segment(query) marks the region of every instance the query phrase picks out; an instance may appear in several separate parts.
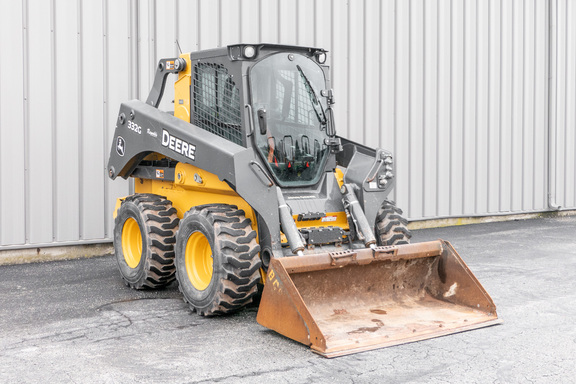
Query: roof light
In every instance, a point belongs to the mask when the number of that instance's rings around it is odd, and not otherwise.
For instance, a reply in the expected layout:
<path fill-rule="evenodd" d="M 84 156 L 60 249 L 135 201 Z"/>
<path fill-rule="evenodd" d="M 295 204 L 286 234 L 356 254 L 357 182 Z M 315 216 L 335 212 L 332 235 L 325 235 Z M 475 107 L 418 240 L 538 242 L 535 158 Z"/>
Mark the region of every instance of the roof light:
<path fill-rule="evenodd" d="M 323 64 L 325 63 L 327 57 L 325 52 L 320 52 L 316 54 L 316 58 L 318 62 L 318 63 Z"/>
<path fill-rule="evenodd" d="M 243 52 L 244 57 L 250 59 L 254 58 L 256 54 L 256 50 L 254 46 L 248 45 L 244 47 Z"/>

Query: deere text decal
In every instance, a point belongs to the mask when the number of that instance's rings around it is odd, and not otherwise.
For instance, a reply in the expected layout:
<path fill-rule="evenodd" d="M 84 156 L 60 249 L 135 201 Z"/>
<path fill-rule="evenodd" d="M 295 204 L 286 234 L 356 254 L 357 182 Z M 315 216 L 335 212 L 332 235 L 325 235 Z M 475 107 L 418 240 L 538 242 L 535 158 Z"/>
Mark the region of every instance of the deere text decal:
<path fill-rule="evenodd" d="M 191 159 L 191 160 L 195 160 L 195 152 L 196 146 L 172 135 L 167 131 L 163 129 L 162 136 L 162 145 L 174 151 Z"/>

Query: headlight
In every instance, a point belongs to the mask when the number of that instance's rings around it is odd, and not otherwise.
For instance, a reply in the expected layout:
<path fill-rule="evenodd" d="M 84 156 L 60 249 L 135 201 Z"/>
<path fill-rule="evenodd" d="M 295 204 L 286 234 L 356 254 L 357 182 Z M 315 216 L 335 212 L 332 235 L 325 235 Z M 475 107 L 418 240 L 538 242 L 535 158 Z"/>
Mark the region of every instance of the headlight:
<path fill-rule="evenodd" d="M 326 60 L 327 56 L 325 52 L 320 52 L 316 54 L 316 58 L 319 64 L 324 64 Z"/>

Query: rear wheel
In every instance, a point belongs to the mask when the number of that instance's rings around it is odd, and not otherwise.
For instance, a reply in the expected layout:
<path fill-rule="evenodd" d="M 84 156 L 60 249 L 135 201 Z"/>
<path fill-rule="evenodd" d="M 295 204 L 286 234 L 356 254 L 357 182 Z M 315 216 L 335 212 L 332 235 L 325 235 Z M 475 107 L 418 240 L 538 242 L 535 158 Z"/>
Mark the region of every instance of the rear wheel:
<path fill-rule="evenodd" d="M 114 245 L 116 258 L 121 276 L 127 285 L 135 289 L 152 288 L 158 288 L 168 284 L 175 279 L 174 254 L 175 233 L 177 229 L 179 220 L 170 201 L 163 197 L 151 194 L 136 194 L 126 198 L 122 203 L 117 213 L 114 230 Z"/>
<path fill-rule="evenodd" d="M 408 222 L 402 215 L 402 210 L 396 207 L 394 202 L 387 200 L 385 200 L 376 217 L 376 226 L 375 230 L 379 246 L 380 245 L 392 245 L 409 244 L 412 236 L 411 231 L 407 228 Z"/>
<path fill-rule="evenodd" d="M 240 309 L 251 302 L 253 297 L 257 292 L 257 284 L 260 279 L 259 271 L 261 264 L 259 256 L 260 247 L 256 240 L 256 232 L 252 229 L 250 219 L 246 218 L 243 211 L 234 206 L 219 204 L 192 207 L 185 215 L 180 224 L 176 239 L 176 273 L 180 289 L 186 302 L 201 315 L 209 316 L 233 312 Z"/>

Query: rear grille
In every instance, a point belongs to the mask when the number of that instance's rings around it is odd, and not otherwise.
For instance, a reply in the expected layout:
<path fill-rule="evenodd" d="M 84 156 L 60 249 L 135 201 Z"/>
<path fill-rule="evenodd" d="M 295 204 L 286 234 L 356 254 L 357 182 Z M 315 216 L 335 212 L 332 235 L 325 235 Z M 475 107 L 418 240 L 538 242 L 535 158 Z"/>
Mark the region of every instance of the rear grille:
<path fill-rule="evenodd" d="M 242 145 L 240 93 L 227 69 L 220 65 L 205 63 L 200 63 L 195 66 L 194 75 L 194 85 L 193 90 L 194 108 L 193 123 L 201 128 L 233 142 Z"/>

